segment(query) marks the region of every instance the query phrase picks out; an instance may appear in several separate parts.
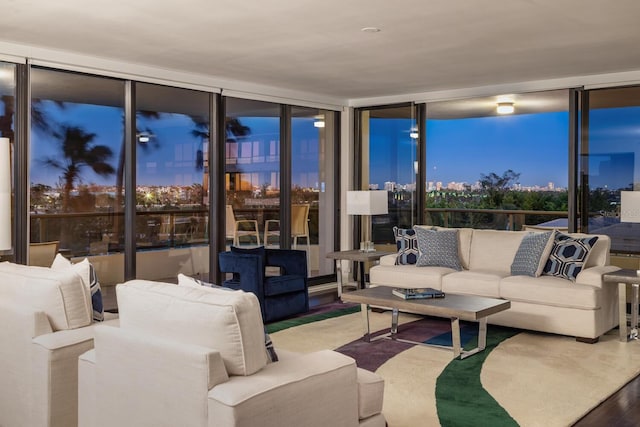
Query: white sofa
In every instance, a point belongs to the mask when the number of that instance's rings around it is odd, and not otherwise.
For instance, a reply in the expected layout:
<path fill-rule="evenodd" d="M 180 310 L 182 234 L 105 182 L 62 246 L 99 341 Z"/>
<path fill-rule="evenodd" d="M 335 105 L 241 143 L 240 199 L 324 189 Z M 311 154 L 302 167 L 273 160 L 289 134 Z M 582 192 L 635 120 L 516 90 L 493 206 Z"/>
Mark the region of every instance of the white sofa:
<path fill-rule="evenodd" d="M 620 269 L 609 264 L 610 238 L 605 235 L 598 235 L 598 239 L 591 250 L 584 268 L 578 275 L 575 282 L 559 277 L 544 275 L 533 277 L 523 275 L 511 276 L 511 264 L 523 238 L 528 232 L 459 228 L 458 233 L 459 258 L 464 270 L 459 271 L 443 267 L 418 267 L 414 265 L 395 265 L 396 255 L 382 257 L 379 264 L 370 268 L 370 284 L 397 287 L 431 287 L 448 293 L 474 295 L 511 300 L 511 309 L 489 316 L 488 323 L 493 324 L 572 336 L 581 341 L 596 342 L 600 336 L 618 325 L 618 310 L 617 287 L 602 283 L 602 274 Z M 584 234 L 570 234 L 577 237 L 588 236 Z"/>
<path fill-rule="evenodd" d="M 120 327 L 96 327 L 95 348 L 81 356 L 79 369 L 80 399 L 80 426 L 218 426 L 353 426 L 382 427 L 386 423 L 381 413 L 384 381 L 376 374 L 358 369 L 353 359 L 330 350 L 306 354 L 295 354 L 276 349 L 279 361 L 268 362 L 263 324 L 258 300 L 252 293 L 136 280 L 117 285 Z"/>
<path fill-rule="evenodd" d="M 92 309 L 89 289 L 73 270 L 54 270 L 43 267 L 33 267 L 2 262 L 0 268 L 0 349 L 0 427 L 72 427 L 77 425 L 78 356 L 93 347 L 93 336 Z"/>

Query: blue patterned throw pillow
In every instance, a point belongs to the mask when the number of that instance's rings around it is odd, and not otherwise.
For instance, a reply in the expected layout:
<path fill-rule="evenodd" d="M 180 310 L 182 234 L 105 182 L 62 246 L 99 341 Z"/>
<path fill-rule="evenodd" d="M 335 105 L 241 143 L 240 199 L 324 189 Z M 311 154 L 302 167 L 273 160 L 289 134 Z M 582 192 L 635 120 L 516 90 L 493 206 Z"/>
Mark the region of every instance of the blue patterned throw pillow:
<path fill-rule="evenodd" d="M 101 287 L 96 274 L 95 267 L 90 263 L 90 287 L 94 321 L 104 321 L 104 313 L 103 300 L 101 291 Z"/>
<path fill-rule="evenodd" d="M 459 259 L 458 238 L 458 230 L 454 229 L 440 230 L 432 230 L 419 227 L 413 227 L 416 233 L 419 252 L 419 256 L 415 266 L 437 266 L 450 268 L 459 271 L 463 269 Z"/>
<path fill-rule="evenodd" d="M 538 233 L 533 232 L 525 235 L 522 240 L 511 265 L 511 275 L 525 275 L 533 277 L 537 277 L 541 274 L 553 244 L 553 231 Z"/>
<path fill-rule="evenodd" d="M 396 260 L 396 265 L 403 265 L 416 264 L 418 256 L 418 245 L 415 231 L 412 229 L 402 229 L 397 227 L 393 227 L 394 235 L 398 252 Z"/>
<path fill-rule="evenodd" d="M 543 274 L 560 277 L 573 281 L 575 281 L 578 275 L 582 270 L 587 261 L 590 252 L 597 241 L 599 237 L 595 236 L 576 238 L 556 231 L 554 239 L 554 244 L 549 257 L 544 268 Z"/>

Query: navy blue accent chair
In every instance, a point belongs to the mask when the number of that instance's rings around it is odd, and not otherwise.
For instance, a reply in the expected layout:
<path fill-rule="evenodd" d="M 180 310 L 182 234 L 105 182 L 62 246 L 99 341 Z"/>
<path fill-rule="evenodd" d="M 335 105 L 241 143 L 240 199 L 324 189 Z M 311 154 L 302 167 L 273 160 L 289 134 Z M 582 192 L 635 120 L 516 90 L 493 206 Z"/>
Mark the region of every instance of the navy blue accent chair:
<path fill-rule="evenodd" d="M 219 253 L 219 261 L 220 271 L 226 273 L 233 273 L 233 278 L 224 281 L 223 286 L 255 293 L 259 300 L 264 323 L 270 322 L 308 311 L 309 307 L 306 252 L 301 250 L 275 249 L 266 249 L 262 247 L 251 249 L 244 249 L 232 247 L 230 251 Z M 274 276 L 267 276 L 265 272 L 266 267 L 280 267 L 280 275 Z"/>

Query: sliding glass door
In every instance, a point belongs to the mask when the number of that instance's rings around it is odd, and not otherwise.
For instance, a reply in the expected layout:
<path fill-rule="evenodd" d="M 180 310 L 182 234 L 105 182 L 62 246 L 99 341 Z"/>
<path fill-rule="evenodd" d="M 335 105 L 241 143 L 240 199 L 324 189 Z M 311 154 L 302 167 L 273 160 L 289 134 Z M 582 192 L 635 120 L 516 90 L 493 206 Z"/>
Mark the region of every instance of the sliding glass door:
<path fill-rule="evenodd" d="M 626 201 L 631 205 L 625 206 L 621 205 L 621 191 L 640 192 L 640 87 L 631 87 L 590 90 L 586 92 L 583 114 L 583 128 L 580 151 L 580 174 L 582 194 L 581 217 L 584 230 L 592 233 L 605 234 L 611 237 L 611 253 L 636 254 L 640 253 L 640 224 L 620 213 L 624 210 L 630 211 L 637 210 L 632 200 Z"/>

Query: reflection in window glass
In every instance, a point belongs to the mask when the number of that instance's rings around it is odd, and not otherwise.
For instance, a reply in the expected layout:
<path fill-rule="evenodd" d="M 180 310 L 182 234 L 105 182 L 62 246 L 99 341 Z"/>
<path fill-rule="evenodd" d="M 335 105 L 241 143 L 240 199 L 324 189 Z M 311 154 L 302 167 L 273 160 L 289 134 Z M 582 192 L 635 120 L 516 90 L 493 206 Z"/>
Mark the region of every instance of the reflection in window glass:
<path fill-rule="evenodd" d="M 335 113 L 316 109 L 300 107 L 292 107 L 292 141 L 291 226 L 292 248 L 307 250 L 308 256 L 308 272 L 310 276 L 326 275 L 333 273 L 333 262 L 325 257 L 326 253 L 334 250 L 334 208 L 333 197 L 335 189 L 334 177 L 335 155 L 333 151 L 334 143 L 333 139 L 335 122 Z M 265 233 L 265 238 L 269 238 L 268 229 Z"/>
<path fill-rule="evenodd" d="M 638 159 L 640 155 L 640 87 L 593 90 L 589 92 L 588 133 L 583 135 L 582 146 L 581 168 L 582 188 L 588 188 L 588 198 L 584 214 L 588 216 L 588 231 L 592 233 L 605 234 L 611 236 L 611 251 L 619 253 L 640 253 L 640 223 L 621 221 L 619 212 L 626 207 L 621 205 L 620 191 L 640 191 L 640 163 Z"/>
<path fill-rule="evenodd" d="M 227 243 L 239 246 L 262 244 L 265 221 L 279 219 L 280 175 L 280 104 L 232 98 L 226 98 L 226 171 L 225 169 L 227 202 L 226 221 L 226 233 Z"/>
<path fill-rule="evenodd" d="M 361 158 L 369 161 L 369 165 L 363 165 L 363 189 L 386 190 L 389 194 L 389 213 L 385 215 L 376 215 L 371 218 L 372 226 L 372 241 L 377 244 L 394 242 L 393 227 L 409 228 L 414 224 L 415 208 L 417 136 L 414 107 L 410 106 L 403 106 L 366 110 L 361 112 L 361 138 L 363 150 Z"/>
<path fill-rule="evenodd" d="M 209 140 L 209 95 L 204 92 L 149 84 L 137 83 L 136 88 L 136 125 L 136 214 L 137 278 L 158 279 L 175 276 L 175 271 L 181 268 L 183 273 L 203 277 L 208 276 L 208 185 L 208 172 L 207 155 Z M 160 266 L 157 259 L 157 249 L 194 247 L 198 248 L 188 251 L 189 262 L 179 265 L 168 261 Z M 190 271 L 185 270 L 187 263 Z"/>
<path fill-rule="evenodd" d="M 122 161 L 124 138 L 123 104 L 124 84 L 119 80 L 44 69 L 33 67 L 31 73 L 31 94 L 30 199 L 30 242 L 59 241 L 60 249 L 71 256 L 103 255 L 122 251 L 121 209 L 116 200 L 118 163 Z M 122 268 L 115 264 L 98 273 L 104 282 L 116 282 L 122 278 Z"/>
<path fill-rule="evenodd" d="M 427 104 L 426 143 L 426 186 L 427 220 L 434 225 L 519 230 L 525 225 L 567 228 L 568 138 L 568 90 L 511 95 L 515 108 L 515 114 L 498 115 L 496 109 L 499 97 L 493 97 L 450 101 Z M 529 213 L 520 213 L 516 211 L 534 211 Z M 486 210 L 501 211 L 493 214 Z"/>

